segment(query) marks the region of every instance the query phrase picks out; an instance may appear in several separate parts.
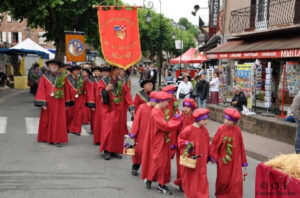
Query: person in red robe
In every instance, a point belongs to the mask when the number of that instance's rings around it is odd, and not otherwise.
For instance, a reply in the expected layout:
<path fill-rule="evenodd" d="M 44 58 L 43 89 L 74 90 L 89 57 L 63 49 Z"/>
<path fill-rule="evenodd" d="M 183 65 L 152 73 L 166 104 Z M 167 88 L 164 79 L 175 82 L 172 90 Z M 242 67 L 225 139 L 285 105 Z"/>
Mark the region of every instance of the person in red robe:
<path fill-rule="evenodd" d="M 66 92 L 68 92 L 71 96 L 72 100 L 74 100 L 74 106 L 70 107 L 67 111 L 67 128 L 69 133 L 74 134 L 80 136 L 82 127 L 83 111 L 85 104 L 85 100 L 84 91 L 85 93 L 84 81 L 83 77 L 80 75 L 81 67 L 79 66 L 74 66 L 70 69 L 72 70 L 72 74 L 66 77 Z"/>
<path fill-rule="evenodd" d="M 181 155 L 184 155 L 184 151 L 189 144 L 192 145 L 192 149 L 189 150 L 187 157 L 190 158 L 195 158 L 197 161 L 196 168 L 194 169 L 183 166 L 181 166 L 181 183 L 183 191 L 186 197 L 191 198 L 209 198 L 209 186 L 207 176 L 207 163 L 209 160 L 210 139 L 209 134 L 205 126 L 208 122 L 209 110 L 205 109 L 198 109 L 193 112 L 194 123 L 188 126 L 182 131 L 180 133 L 178 140 L 178 144 L 180 148 Z"/>
<path fill-rule="evenodd" d="M 180 114 L 180 118 L 182 122 L 182 124 L 181 129 L 174 133 L 176 138 L 176 141 L 178 141 L 178 137 L 183 130 L 188 126 L 194 123 L 193 111 L 197 108 L 197 104 L 196 103 L 193 99 L 190 98 L 184 99 L 183 104 L 183 110 Z M 176 156 L 177 172 L 177 176 L 175 181 L 174 182 L 175 185 L 179 186 L 180 190 L 182 190 L 181 185 L 181 171 L 182 166 L 179 164 L 180 156 L 180 150 L 176 142 L 175 146 L 173 143 L 170 148 L 176 150 Z"/>
<path fill-rule="evenodd" d="M 115 67 L 112 67 L 111 77 L 105 77 L 100 81 L 98 86 L 96 95 L 100 95 L 100 107 L 99 105 L 101 124 L 101 131 L 100 133 L 101 137 L 100 152 L 104 151 L 103 159 L 110 161 L 111 157 L 122 159 L 121 153 L 123 153 L 124 135 L 126 134 L 127 128 L 126 122 L 124 118 L 124 111 L 129 110 L 132 115 L 135 112 L 131 95 L 127 84 L 122 81 L 118 78 L 119 72 L 119 68 Z"/>
<path fill-rule="evenodd" d="M 101 119 L 100 118 L 100 112 L 99 110 L 100 96 L 95 94 L 99 83 L 102 77 L 102 68 L 98 67 L 93 67 L 92 70 L 94 77 L 92 92 L 91 91 L 88 95 L 89 100 L 94 102 L 94 105 L 92 105 L 92 103 L 88 106 L 92 109 L 91 114 L 91 123 L 90 127 L 93 134 L 93 144 L 95 145 L 99 145 L 100 143 L 100 129 L 101 131 L 100 123 Z M 110 68 L 109 67 L 109 72 L 104 72 L 108 74 L 105 76 L 109 76 L 110 72 Z"/>
<path fill-rule="evenodd" d="M 90 70 L 88 67 L 86 67 L 82 69 L 82 73 L 84 80 L 84 84 L 85 90 L 84 94 L 85 100 L 85 106 L 83 112 L 83 116 L 82 123 L 85 124 L 91 124 L 91 111 L 92 111 L 90 107 L 93 106 L 94 102 L 88 99 L 92 97 L 87 95 L 92 94 L 93 90 L 93 82 L 94 80 Z"/>
<path fill-rule="evenodd" d="M 172 97 L 172 95 L 162 91 L 157 94 L 158 104 L 154 107 L 151 113 L 150 120 L 149 129 L 148 129 L 151 134 L 149 145 L 151 144 L 150 152 L 151 158 L 150 164 L 150 168 L 146 178 L 146 186 L 149 190 L 151 187 L 151 182 L 156 180 L 159 184 L 157 190 L 162 193 L 169 195 L 173 193 L 164 185 L 170 182 L 171 163 L 171 155 L 169 133 L 176 130 L 180 127 L 181 123 L 179 119 L 175 117 L 171 119 L 167 122 L 164 114 L 163 109 L 167 107 L 169 103 L 169 101 Z"/>
<path fill-rule="evenodd" d="M 232 108 L 228 108 L 224 110 L 225 115 L 225 119 L 224 124 L 219 127 L 214 137 L 211 145 L 210 154 L 212 162 L 217 162 L 217 169 L 216 190 L 215 194 L 217 198 L 243 198 L 243 184 L 242 167 L 248 167 L 246 156 L 243 140 L 240 128 L 236 124 L 241 117 L 240 113 L 236 109 Z"/>
<path fill-rule="evenodd" d="M 37 140 L 39 142 L 47 142 L 51 144 L 54 144 L 59 147 L 63 146 L 63 144 L 68 142 L 67 128 L 66 121 L 66 109 L 74 104 L 70 96 L 65 89 L 65 74 L 58 72 L 59 67 L 63 64 L 55 60 L 51 60 L 46 62 L 49 70 L 44 73 L 40 79 L 38 88 L 34 103 L 34 105 L 41 108 L 39 126 Z"/>
<path fill-rule="evenodd" d="M 150 80 L 143 80 L 140 84 L 140 86 L 142 89 L 136 93 L 136 95 L 134 99 L 134 104 L 136 111 L 137 111 L 140 105 L 145 103 L 149 102 L 150 97 L 149 96 L 153 88 L 153 82 Z"/>
<path fill-rule="evenodd" d="M 144 129 L 149 128 L 150 123 L 148 115 L 150 115 L 152 110 L 156 103 L 155 96 L 155 92 L 151 92 L 149 102 L 142 104 L 141 104 L 134 117 L 134 120 L 131 128 L 131 132 L 129 135 L 131 138 L 135 140 L 135 154 L 132 158 L 132 164 L 133 162 L 131 173 L 134 176 L 138 176 L 138 172 L 137 172 L 140 167 L 142 160 L 143 148 L 146 140 L 147 131 Z"/>

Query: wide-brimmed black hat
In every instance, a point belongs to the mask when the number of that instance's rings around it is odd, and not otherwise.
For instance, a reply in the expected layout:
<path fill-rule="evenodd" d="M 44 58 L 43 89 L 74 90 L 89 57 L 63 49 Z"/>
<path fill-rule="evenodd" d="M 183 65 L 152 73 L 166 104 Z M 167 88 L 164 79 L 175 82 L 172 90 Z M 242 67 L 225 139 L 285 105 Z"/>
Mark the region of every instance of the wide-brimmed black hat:
<path fill-rule="evenodd" d="M 81 66 L 75 65 L 76 66 L 72 66 L 70 69 L 70 71 L 77 70 L 81 70 Z"/>
<path fill-rule="evenodd" d="M 141 82 L 140 85 L 141 88 L 144 88 L 144 85 L 148 83 L 152 83 L 153 85 L 153 81 L 149 80 L 145 80 Z"/>
<path fill-rule="evenodd" d="M 64 67 L 64 63 L 63 65 L 61 62 L 54 59 L 50 59 L 52 60 L 46 61 L 46 64 L 47 66 L 52 63 L 55 64 L 56 64 L 60 67 Z"/>
<path fill-rule="evenodd" d="M 90 76 L 91 74 L 91 70 L 88 68 L 84 68 L 81 70 L 86 71 Z"/>
<path fill-rule="evenodd" d="M 95 70 L 101 71 L 99 72 L 102 72 L 102 68 L 97 66 L 96 66 L 91 69 L 93 73 Z"/>
<path fill-rule="evenodd" d="M 107 66 L 103 66 L 102 69 L 103 73 L 105 70 L 107 72 L 111 72 L 111 67 L 106 65 Z"/>

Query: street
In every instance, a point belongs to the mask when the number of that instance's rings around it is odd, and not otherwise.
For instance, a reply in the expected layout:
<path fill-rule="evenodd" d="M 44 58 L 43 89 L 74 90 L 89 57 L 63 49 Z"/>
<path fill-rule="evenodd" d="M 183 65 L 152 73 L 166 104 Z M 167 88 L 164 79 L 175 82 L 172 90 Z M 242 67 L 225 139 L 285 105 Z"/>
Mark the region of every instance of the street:
<path fill-rule="evenodd" d="M 156 184 L 155 183 L 150 191 L 146 189 L 142 180 L 138 177 L 134 177 L 130 175 L 131 165 L 131 158 L 125 157 L 121 160 L 114 159 L 110 161 L 105 161 L 99 153 L 99 147 L 92 144 L 92 137 L 89 133 L 89 125 L 84 126 L 82 136 L 69 135 L 69 144 L 61 148 L 56 147 L 45 143 L 38 143 L 36 142 L 39 113 L 40 109 L 33 107 L 33 96 L 29 94 L 29 91 L 10 89 L 0 90 L 0 157 L 1 161 L 0 166 L 0 198 L 20 197 L 24 198 L 45 197 L 62 197 L 66 198 L 83 197 L 104 197 L 126 198 L 139 197 L 164 197 L 166 196 L 155 191 Z M 255 169 L 259 161 L 248 157 L 248 176 L 244 185 L 244 198 L 253 198 L 255 186 Z M 216 166 L 208 163 L 208 177 L 210 185 L 210 197 L 214 197 L 214 184 L 216 176 Z M 174 185 L 170 183 L 170 188 L 173 192 L 173 197 L 183 197 L 183 194 Z M 134 93 L 139 89 L 137 79 L 133 78 L 132 89 Z M 172 162 L 172 180 L 174 180 L 176 172 L 175 159 Z"/>

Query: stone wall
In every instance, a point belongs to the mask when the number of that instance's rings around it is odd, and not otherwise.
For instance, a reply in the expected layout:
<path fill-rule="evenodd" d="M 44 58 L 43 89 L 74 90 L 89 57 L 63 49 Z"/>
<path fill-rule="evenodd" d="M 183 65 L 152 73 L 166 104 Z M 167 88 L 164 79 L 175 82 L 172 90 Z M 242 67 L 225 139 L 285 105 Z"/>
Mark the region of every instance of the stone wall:
<path fill-rule="evenodd" d="M 249 116 L 242 116 L 242 119 L 238 122 L 238 126 L 240 126 L 242 130 L 251 133 L 269 138 L 273 139 L 290 144 L 294 145 L 295 139 L 296 129 L 296 125 L 297 124 L 284 121 L 281 120 L 273 117 L 268 117 L 257 115 L 253 115 Z M 225 107 L 214 105 L 208 105 L 207 107 L 210 111 L 210 119 L 217 122 L 223 123 L 224 121 L 224 111 Z"/>

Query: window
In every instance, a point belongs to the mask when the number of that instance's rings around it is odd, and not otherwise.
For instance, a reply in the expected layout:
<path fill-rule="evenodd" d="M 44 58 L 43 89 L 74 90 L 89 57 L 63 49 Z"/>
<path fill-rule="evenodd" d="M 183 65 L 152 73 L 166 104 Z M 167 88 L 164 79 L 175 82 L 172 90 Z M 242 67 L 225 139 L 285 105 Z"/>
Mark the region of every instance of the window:
<path fill-rule="evenodd" d="M 19 42 L 18 33 L 19 32 L 13 32 L 12 35 L 12 43 L 18 43 Z"/>
<path fill-rule="evenodd" d="M 46 37 L 42 36 L 46 33 L 44 32 L 39 32 L 39 44 L 46 44 Z"/>
<path fill-rule="evenodd" d="M 2 32 L 1 35 L 2 42 L 6 42 L 7 41 L 6 38 L 6 32 Z"/>
<path fill-rule="evenodd" d="M 3 43 L 2 34 L 2 32 L 0 32 L 0 43 Z"/>

